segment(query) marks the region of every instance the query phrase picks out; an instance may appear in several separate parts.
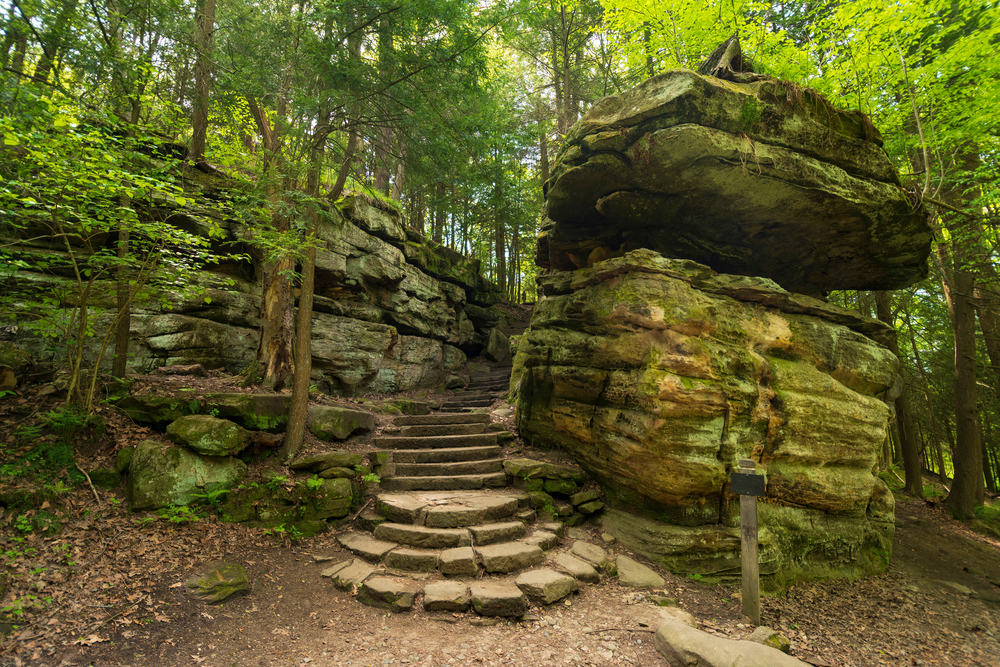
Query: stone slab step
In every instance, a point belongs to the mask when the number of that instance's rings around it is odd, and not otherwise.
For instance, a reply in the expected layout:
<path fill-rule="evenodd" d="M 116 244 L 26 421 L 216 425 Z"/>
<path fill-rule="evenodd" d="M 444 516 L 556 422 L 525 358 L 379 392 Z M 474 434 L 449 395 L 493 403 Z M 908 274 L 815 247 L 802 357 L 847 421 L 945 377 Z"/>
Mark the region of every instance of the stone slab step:
<path fill-rule="evenodd" d="M 519 521 L 506 522 L 482 525 L 475 525 L 468 527 L 473 537 L 474 543 L 478 546 L 483 546 L 516 540 L 524 536 L 526 531 L 525 525 Z"/>
<path fill-rule="evenodd" d="M 519 589 L 529 597 L 541 604 L 550 604 L 566 597 L 577 590 L 580 586 L 575 579 L 568 575 L 548 569 L 540 569 L 522 573 L 515 582 Z"/>
<path fill-rule="evenodd" d="M 441 410 L 459 408 L 483 408 L 492 406 L 495 399 L 491 396 L 490 398 L 478 399 L 471 399 L 458 401 L 454 401 L 442 403 Z"/>
<path fill-rule="evenodd" d="M 347 533 L 337 536 L 337 540 L 344 548 L 361 557 L 367 560 L 376 562 L 381 560 L 387 553 L 399 546 L 397 543 L 377 540 L 370 535 L 357 533 Z"/>
<path fill-rule="evenodd" d="M 387 450 L 378 453 L 391 453 L 391 462 L 397 464 L 420 463 L 442 463 L 464 461 L 474 461 L 495 458 L 499 456 L 501 450 L 499 446 L 484 446 L 482 447 L 460 447 L 441 449 L 395 450 Z"/>
<path fill-rule="evenodd" d="M 342 562 L 328 568 L 321 573 L 321 576 L 329 577 L 337 588 L 343 590 L 349 590 L 354 586 L 358 585 L 377 570 L 360 559 L 354 559 Z"/>
<path fill-rule="evenodd" d="M 468 588 L 465 583 L 453 581 L 438 581 L 427 584 L 423 590 L 423 608 L 428 611 L 463 612 L 468 609 L 470 602 Z"/>
<path fill-rule="evenodd" d="M 542 561 L 544 554 L 541 548 L 535 545 L 530 545 L 519 543 L 503 543 L 481 547 L 476 547 L 476 551 L 481 560 L 487 572 L 496 573 L 509 573 L 528 568 Z"/>
<path fill-rule="evenodd" d="M 470 389 L 494 394 L 508 391 L 509 387 L 509 382 L 498 382 L 496 383 L 487 383 L 472 385 L 469 386 Z"/>
<path fill-rule="evenodd" d="M 429 527 L 464 527 L 482 524 L 511 516 L 518 509 L 518 498 L 510 496 L 484 496 L 477 499 L 473 498 L 461 504 L 457 503 L 433 507 L 428 509 L 425 516 L 425 525 Z"/>
<path fill-rule="evenodd" d="M 395 464 L 394 476 L 401 477 L 436 476 L 479 475 L 503 472 L 502 459 L 486 459 L 488 460 L 433 463 Z"/>
<path fill-rule="evenodd" d="M 462 529 L 435 528 L 387 522 L 377 527 L 374 534 L 376 539 L 393 542 L 414 547 L 429 549 L 438 549 L 471 546 L 471 539 L 468 530 Z"/>
<path fill-rule="evenodd" d="M 453 435 L 418 437 L 409 437 L 397 436 L 375 438 L 376 447 L 388 449 L 412 449 L 435 448 L 468 447 L 497 445 L 497 438 L 495 433 L 486 433 L 475 435 Z"/>
<path fill-rule="evenodd" d="M 429 527 L 454 528 L 493 522 L 508 518 L 517 511 L 520 501 L 519 496 L 470 491 L 432 492 L 382 493 L 377 497 L 376 510 L 392 523 L 422 525 Z"/>
<path fill-rule="evenodd" d="M 408 579 L 399 579 L 387 577 L 371 577 L 359 588 L 357 598 L 359 602 L 368 606 L 388 609 L 393 612 L 400 612 L 412 610 L 416 596 L 421 590 L 421 584 Z"/>
<path fill-rule="evenodd" d="M 477 614 L 484 616 L 513 617 L 522 616 L 527 610 L 528 606 L 526 597 L 515 584 L 508 582 L 483 582 L 470 585 L 471 604 Z"/>
<path fill-rule="evenodd" d="M 445 415 L 439 414 L 415 416 L 398 416 L 393 419 L 393 424 L 397 426 L 424 425 L 447 424 L 486 424 L 490 422 L 490 418 L 488 414 L 449 414 Z"/>
<path fill-rule="evenodd" d="M 441 551 L 430 549 L 398 548 L 388 553 L 384 561 L 386 566 L 393 569 L 411 572 L 433 572 L 437 570 Z"/>
<path fill-rule="evenodd" d="M 488 488 L 503 488 L 507 486 L 507 478 L 505 472 L 480 475 L 441 476 L 413 477 L 394 477 L 382 480 L 381 487 L 388 491 L 443 490 L 466 490 Z"/>
<path fill-rule="evenodd" d="M 600 582 L 600 576 L 596 569 L 589 563 L 568 553 L 563 553 L 556 556 L 553 561 L 556 566 L 578 580 L 583 582 L 596 584 Z"/>
<path fill-rule="evenodd" d="M 478 573 L 478 563 L 475 552 L 472 547 L 461 547 L 442 551 L 439 563 L 441 574 L 448 576 L 454 576 L 475 577 Z"/>
<path fill-rule="evenodd" d="M 485 431 L 486 425 L 481 423 L 475 423 L 471 424 L 450 424 L 418 425 L 404 426 L 400 427 L 400 435 L 404 437 L 418 437 L 448 435 L 471 435 L 480 434 Z"/>

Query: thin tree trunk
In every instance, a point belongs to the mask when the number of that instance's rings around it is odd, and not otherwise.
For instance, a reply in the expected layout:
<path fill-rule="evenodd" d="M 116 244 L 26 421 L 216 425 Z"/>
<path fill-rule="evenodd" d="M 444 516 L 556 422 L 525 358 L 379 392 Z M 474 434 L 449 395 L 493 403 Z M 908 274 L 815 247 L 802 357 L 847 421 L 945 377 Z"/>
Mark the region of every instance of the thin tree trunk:
<path fill-rule="evenodd" d="M 211 58 L 212 58 L 216 0 L 199 0 L 196 11 L 195 45 L 196 51 L 195 68 L 196 91 L 192 121 L 192 139 L 187 158 L 203 171 L 212 171 L 205 159 L 205 154 L 211 87 Z"/>
<path fill-rule="evenodd" d="M 310 230 L 306 239 L 306 246 L 302 264 L 300 293 L 295 328 L 294 364 L 295 368 L 289 417 L 281 453 L 282 460 L 289 462 L 296 456 L 303 443 L 308 417 L 309 391 L 311 384 L 311 339 L 313 304 L 315 288 L 316 242 L 319 230 L 320 216 L 317 201 L 309 204 Z M 320 171 L 322 164 L 322 142 L 317 138 L 312 149 L 307 181 L 306 194 L 314 199 L 319 196 Z"/>
<path fill-rule="evenodd" d="M 954 481 L 947 503 L 953 514 L 961 518 L 972 518 L 974 506 L 982 503 L 984 498 L 982 450 L 976 400 L 975 337 L 975 313 L 972 298 L 975 276 L 965 271 L 955 270 L 953 274 L 954 291 L 950 300 L 953 304 L 953 327 L 955 342 L 955 358 L 954 393 L 956 428 L 956 441 L 953 459 Z"/>
<path fill-rule="evenodd" d="M 909 393 L 904 382 L 902 391 L 895 401 L 895 415 L 901 453 L 904 465 L 905 483 L 904 492 L 918 498 L 923 498 L 923 487 L 918 445 L 913 435 L 912 419 L 909 403 Z M 883 291 L 879 291 L 875 293 L 877 315 L 879 320 L 894 327 L 888 294 Z M 900 359 L 898 343 L 894 336 L 889 349 Z"/>

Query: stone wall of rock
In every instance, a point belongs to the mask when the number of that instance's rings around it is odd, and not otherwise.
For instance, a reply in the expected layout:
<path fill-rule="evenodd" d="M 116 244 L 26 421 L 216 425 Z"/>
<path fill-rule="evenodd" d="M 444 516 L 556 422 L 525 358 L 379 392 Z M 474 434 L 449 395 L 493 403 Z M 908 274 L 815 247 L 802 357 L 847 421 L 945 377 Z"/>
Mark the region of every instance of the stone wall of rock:
<path fill-rule="evenodd" d="M 396 210 L 367 196 L 350 195 L 320 228 L 313 325 L 313 378 L 321 392 L 335 395 L 401 391 L 441 386 L 463 366 L 467 356 L 480 353 L 498 319 L 491 307 L 500 300 L 498 292 L 481 274 L 478 260 L 470 260 L 405 228 Z M 209 369 L 223 366 L 234 373 L 246 369 L 255 357 L 259 332 L 260 294 L 255 263 L 247 259 L 206 266 L 203 292 L 186 298 L 169 292 L 134 307 L 129 369 L 144 372 L 159 366 L 200 363 Z M 156 211 L 190 232 L 208 236 L 205 217 L 215 217 L 223 236 L 211 237 L 214 250 L 252 254 L 247 228 L 235 216 L 223 217 L 216 208 L 205 206 L 206 197 L 217 199 L 227 196 L 216 181 L 203 178 L 185 185 L 192 202 L 184 206 Z M 41 361 L 63 362 L 62 349 L 50 339 L 37 338 L 23 326 L 14 341 Z M 107 329 L 114 302 L 110 283 L 99 283 L 94 291 L 91 314 L 98 334 Z M 7 285 L 11 291 L 45 290 L 69 278 L 25 270 Z M 25 242 L 18 250 L 31 263 L 32 255 L 45 249 L 44 242 Z M 96 337 L 87 343 L 95 354 L 100 344 Z M 223 277 L 233 283 L 230 287 L 219 286 Z M 110 353 L 101 368 L 110 368 Z"/>
<path fill-rule="evenodd" d="M 545 296 L 536 303 L 530 329 L 520 341 L 512 380 L 521 435 L 536 445 L 563 448 L 604 486 L 608 507 L 604 526 L 630 548 L 677 571 L 722 578 L 739 575 L 739 501 L 729 490 L 729 475 L 740 458 L 753 458 L 767 474 L 766 494 L 760 504 L 762 570 L 772 584 L 813 576 L 855 575 L 884 568 L 894 526 L 892 496 L 872 472 L 887 431 L 890 409 L 884 399 L 895 381 L 898 361 L 878 340 L 894 334 L 887 326 L 810 297 L 788 292 L 768 279 L 719 274 L 696 262 L 664 258 L 651 250 L 638 250 L 575 271 L 556 272 L 539 279 Z"/>

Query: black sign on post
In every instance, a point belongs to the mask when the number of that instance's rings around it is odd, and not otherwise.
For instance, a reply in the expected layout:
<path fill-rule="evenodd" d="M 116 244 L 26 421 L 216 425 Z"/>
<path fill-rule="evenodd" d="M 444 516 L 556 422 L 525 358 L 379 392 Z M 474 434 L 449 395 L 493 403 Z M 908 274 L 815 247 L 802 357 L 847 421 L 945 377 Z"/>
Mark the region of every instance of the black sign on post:
<path fill-rule="evenodd" d="M 757 518 L 757 497 L 765 494 L 765 477 L 755 473 L 756 462 L 748 459 L 740 459 L 738 472 L 731 473 L 731 491 L 740 495 L 741 527 L 742 611 L 756 625 L 760 625 L 758 533 Z"/>
<path fill-rule="evenodd" d="M 765 492 L 765 478 L 763 475 L 734 472 L 731 475 L 731 492 L 738 495 L 755 496 L 762 496 Z"/>

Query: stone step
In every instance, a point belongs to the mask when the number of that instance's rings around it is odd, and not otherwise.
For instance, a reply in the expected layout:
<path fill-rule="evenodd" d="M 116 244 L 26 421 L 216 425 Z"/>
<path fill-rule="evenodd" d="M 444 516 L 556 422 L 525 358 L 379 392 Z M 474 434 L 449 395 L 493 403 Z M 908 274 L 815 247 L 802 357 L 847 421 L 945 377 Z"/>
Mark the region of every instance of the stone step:
<path fill-rule="evenodd" d="M 471 539 L 469 531 L 465 529 L 435 528 L 387 522 L 377 527 L 374 533 L 376 539 L 389 542 L 394 542 L 404 545 L 427 549 L 438 549 L 471 546 Z"/>
<path fill-rule="evenodd" d="M 467 408 L 488 407 L 492 406 L 495 398 L 491 397 L 486 398 L 457 400 L 443 403 L 441 406 L 442 410 L 446 409 L 461 408 Z"/>
<path fill-rule="evenodd" d="M 453 476 L 485 475 L 503 471 L 503 459 L 490 459 L 486 460 L 449 462 L 435 463 L 394 463 L 393 478 L 402 477 Z"/>
<path fill-rule="evenodd" d="M 404 524 L 408 523 L 438 528 L 455 528 L 492 522 L 508 518 L 515 514 L 519 508 L 519 497 L 511 495 L 489 494 L 473 491 L 459 491 L 455 492 L 437 492 L 402 494 L 383 493 L 378 496 L 376 503 L 377 511 L 392 522 Z"/>
<path fill-rule="evenodd" d="M 528 608 L 527 598 L 516 585 L 510 582 L 498 582 L 478 582 L 470 585 L 471 603 L 476 613 L 483 616 L 514 617 L 524 614 Z"/>
<path fill-rule="evenodd" d="M 378 540 L 367 534 L 353 533 L 347 533 L 337 536 L 337 541 L 346 549 L 368 561 L 379 562 L 389 552 L 399 546 L 397 543 Z"/>
<path fill-rule="evenodd" d="M 539 546 L 511 542 L 479 547 L 475 549 L 481 560 L 486 571 L 492 573 L 510 573 L 531 567 L 542 561 L 545 554 Z"/>
<path fill-rule="evenodd" d="M 385 558 L 385 565 L 390 568 L 410 572 L 435 572 L 438 568 L 441 550 L 409 548 L 398 548 L 388 553 Z"/>
<path fill-rule="evenodd" d="M 476 547 L 483 546 L 516 540 L 524 536 L 526 532 L 526 527 L 522 522 L 518 521 L 509 522 L 469 526 Z"/>
<path fill-rule="evenodd" d="M 496 433 L 485 433 L 474 435 L 439 436 L 412 437 L 396 436 L 375 438 L 376 447 L 387 449 L 413 449 L 491 446 L 497 445 Z"/>
<path fill-rule="evenodd" d="M 488 424 L 491 420 L 489 415 L 485 413 L 477 414 L 440 414 L 413 416 L 408 415 L 404 416 L 398 416 L 393 419 L 393 424 L 397 426 L 424 425 L 449 424 Z"/>
<path fill-rule="evenodd" d="M 466 392 L 471 392 L 473 387 L 477 387 L 483 385 L 488 385 L 505 383 L 509 383 L 511 375 L 509 374 L 499 374 L 488 376 L 478 376 L 471 379 L 465 389 Z"/>
<path fill-rule="evenodd" d="M 480 475 L 441 476 L 411 477 L 392 477 L 382 479 L 381 487 L 389 491 L 434 490 L 466 490 L 486 488 L 502 488 L 508 485 L 507 478 L 505 472 Z"/>
<path fill-rule="evenodd" d="M 495 458 L 499 455 L 501 450 L 499 446 L 486 446 L 482 447 L 459 447 L 443 449 L 388 450 L 379 453 L 391 454 L 390 462 L 398 464 L 421 463 L 440 463 L 464 461 L 474 461 Z"/>
<path fill-rule="evenodd" d="M 422 425 L 412 425 L 400 427 L 400 435 L 404 437 L 420 437 L 446 435 L 471 435 L 480 434 L 485 431 L 486 425 L 482 423 L 474 423 L 470 424 L 444 424 Z"/>
<path fill-rule="evenodd" d="M 493 394 L 502 393 L 508 391 L 509 387 L 509 381 L 505 381 L 503 382 L 485 384 L 478 384 L 474 386 L 470 385 L 470 389 L 474 388 L 478 391 L 487 392 Z"/>

